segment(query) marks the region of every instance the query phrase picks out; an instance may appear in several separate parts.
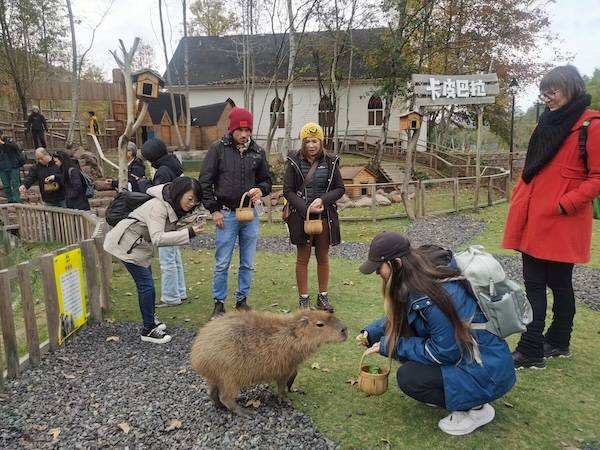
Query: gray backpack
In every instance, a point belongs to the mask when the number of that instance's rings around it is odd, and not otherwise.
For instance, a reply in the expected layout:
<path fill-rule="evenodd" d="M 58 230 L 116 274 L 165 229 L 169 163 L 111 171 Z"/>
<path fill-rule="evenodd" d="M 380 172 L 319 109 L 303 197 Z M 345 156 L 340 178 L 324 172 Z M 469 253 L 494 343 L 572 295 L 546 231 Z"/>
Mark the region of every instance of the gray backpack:
<path fill-rule="evenodd" d="M 489 253 L 484 251 L 483 246 L 471 246 L 467 250 L 454 254 L 458 267 L 470 285 L 481 309 L 487 320 L 487 323 L 471 323 L 471 329 L 482 329 L 490 332 L 504 339 L 512 334 L 524 332 L 533 318 L 533 312 L 524 290 L 515 282 L 507 278 L 506 274 L 500 263 Z"/>

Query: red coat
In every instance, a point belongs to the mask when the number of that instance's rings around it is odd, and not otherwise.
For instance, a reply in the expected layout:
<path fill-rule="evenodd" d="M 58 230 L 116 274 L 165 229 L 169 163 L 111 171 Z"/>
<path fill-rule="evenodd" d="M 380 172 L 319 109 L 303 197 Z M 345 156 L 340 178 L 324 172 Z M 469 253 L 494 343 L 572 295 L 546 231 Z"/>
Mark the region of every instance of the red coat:
<path fill-rule="evenodd" d="M 540 259 L 571 263 L 584 263 L 589 261 L 592 229 L 592 200 L 600 195 L 600 120 L 592 121 L 588 129 L 587 143 L 588 163 L 588 173 L 579 154 L 578 141 L 578 130 L 584 120 L 594 116 L 600 116 L 600 111 L 586 110 L 575 125 L 552 161 L 545 166 L 527 185 L 520 178 L 514 189 L 506 223 L 502 245 L 505 248 L 514 249 Z M 564 208 L 566 214 L 559 214 L 559 204 Z"/>

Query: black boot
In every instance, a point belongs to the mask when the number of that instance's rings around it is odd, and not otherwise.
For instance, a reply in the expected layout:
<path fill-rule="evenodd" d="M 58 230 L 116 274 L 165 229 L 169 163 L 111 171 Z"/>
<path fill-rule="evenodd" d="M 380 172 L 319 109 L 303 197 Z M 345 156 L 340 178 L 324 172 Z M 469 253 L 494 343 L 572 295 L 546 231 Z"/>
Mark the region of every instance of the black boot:
<path fill-rule="evenodd" d="M 310 309 L 310 297 L 308 296 L 305 297 L 301 296 L 299 298 L 299 308 L 302 309 Z"/>
<path fill-rule="evenodd" d="M 518 351 L 514 351 L 512 354 L 513 363 L 515 369 L 543 369 L 547 366 L 543 357 L 531 357 L 524 354 Z"/>
<path fill-rule="evenodd" d="M 214 308 L 212 313 L 209 319 L 211 321 L 225 314 L 225 312 L 224 303 L 220 301 L 215 300 L 214 304 Z"/>
<path fill-rule="evenodd" d="M 244 298 L 242 299 L 237 301 L 235 307 L 237 311 L 244 312 L 250 311 L 251 308 L 247 305 L 247 301 L 246 298 Z"/>
<path fill-rule="evenodd" d="M 334 313 L 334 309 L 333 307 L 330 303 L 327 294 L 323 294 L 319 293 L 317 299 L 317 308 L 326 311 L 330 313 Z"/>

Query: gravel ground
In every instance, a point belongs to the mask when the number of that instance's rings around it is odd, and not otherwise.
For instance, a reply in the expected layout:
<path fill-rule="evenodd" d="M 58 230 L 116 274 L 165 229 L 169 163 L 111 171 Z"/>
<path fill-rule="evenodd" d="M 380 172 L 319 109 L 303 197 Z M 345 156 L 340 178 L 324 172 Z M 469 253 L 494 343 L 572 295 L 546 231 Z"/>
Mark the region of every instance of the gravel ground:
<path fill-rule="evenodd" d="M 0 397 L 0 449 L 26 448 L 93 449 L 103 448 L 138 449 L 283 449 L 322 449 L 335 448 L 335 444 L 316 431 L 310 417 L 286 405 L 280 407 L 273 389 L 265 385 L 253 387 L 243 392 L 239 400 L 242 404 L 256 399 L 261 402 L 253 419 L 242 419 L 227 412 L 217 411 L 208 397 L 204 383 L 190 368 L 188 354 L 195 333 L 182 329 L 173 330 L 174 340 L 167 345 L 161 346 L 140 342 L 137 325 L 115 322 L 86 328 L 35 369 L 26 371 L 20 379 L 8 383 L 4 397 Z M 168 431 L 172 419 L 181 421 L 181 427 Z M 118 427 L 124 421 L 130 428 L 128 434 Z M 119 341 L 106 340 L 112 336 L 119 336 Z M 54 439 L 52 433 L 58 432 L 58 438 Z"/>
<path fill-rule="evenodd" d="M 205 383 L 190 369 L 188 354 L 194 333 L 183 329 L 173 330 L 174 340 L 165 347 L 140 342 L 137 325 L 119 322 L 87 327 L 36 369 L 28 370 L 18 380 L 7 383 L 5 396 L 0 398 L 0 448 L 48 448 L 75 449 L 79 448 L 164 449 L 192 448 L 203 449 L 335 448 L 335 444 L 316 431 L 311 418 L 287 405 L 279 405 L 273 390 L 264 384 L 243 391 L 240 401 L 260 400 L 257 413 L 252 419 L 241 419 L 227 412 L 217 411 L 207 397 Z M 451 215 L 416 221 L 407 233 L 414 245 L 429 243 L 455 248 L 484 230 L 484 223 L 459 215 Z M 573 277 L 577 297 L 594 308 L 600 310 L 600 270 L 577 266 Z M 351 260 L 363 260 L 369 248 L 366 244 L 346 242 L 332 249 L 332 255 Z M 259 249 L 279 253 L 295 253 L 295 248 L 284 238 L 260 238 Z M 519 256 L 498 256 L 511 279 L 521 281 L 521 262 Z M 211 236 L 201 236 L 193 240 L 194 247 L 213 248 L 215 243 Z M 172 419 L 180 422 L 180 428 L 169 429 Z M 130 428 L 126 434 L 118 425 L 124 423 Z M 118 340 L 106 340 L 112 336 L 119 336 Z"/>

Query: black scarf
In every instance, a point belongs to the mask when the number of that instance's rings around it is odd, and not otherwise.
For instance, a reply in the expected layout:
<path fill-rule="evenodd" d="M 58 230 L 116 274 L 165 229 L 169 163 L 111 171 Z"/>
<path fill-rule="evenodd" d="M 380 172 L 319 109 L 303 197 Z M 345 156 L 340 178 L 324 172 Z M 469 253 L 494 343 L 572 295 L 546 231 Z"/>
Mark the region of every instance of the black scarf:
<path fill-rule="evenodd" d="M 563 142 L 570 133 L 572 128 L 581 116 L 585 110 L 591 103 L 591 96 L 587 93 L 572 100 L 567 104 L 555 111 L 545 110 L 531 136 L 528 146 L 522 177 L 525 183 L 529 183 L 534 177 L 541 170 L 553 159 L 560 149 Z"/>

